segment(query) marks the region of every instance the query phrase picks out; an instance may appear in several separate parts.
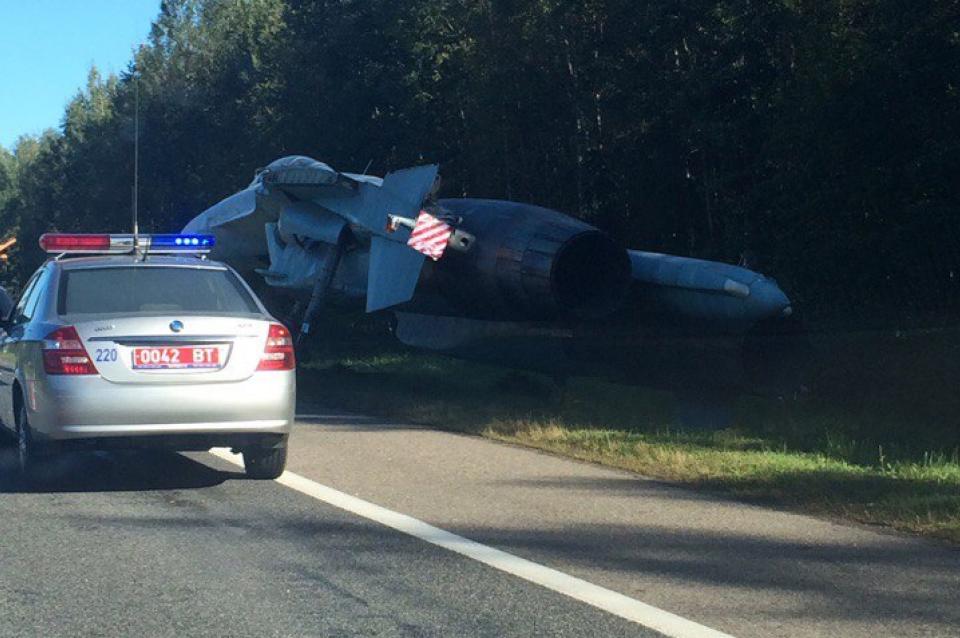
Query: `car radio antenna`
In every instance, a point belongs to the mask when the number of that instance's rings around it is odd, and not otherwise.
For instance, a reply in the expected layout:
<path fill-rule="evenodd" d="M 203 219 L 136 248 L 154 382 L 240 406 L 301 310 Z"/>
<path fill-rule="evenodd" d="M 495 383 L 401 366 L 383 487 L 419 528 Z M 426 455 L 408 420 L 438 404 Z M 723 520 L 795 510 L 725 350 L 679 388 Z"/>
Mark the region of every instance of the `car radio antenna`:
<path fill-rule="evenodd" d="M 134 79 L 135 85 L 135 103 L 134 126 L 134 168 L 133 191 L 132 214 L 132 231 L 135 257 L 140 256 L 139 241 L 138 216 L 138 185 L 139 163 L 139 76 L 135 75 Z"/>

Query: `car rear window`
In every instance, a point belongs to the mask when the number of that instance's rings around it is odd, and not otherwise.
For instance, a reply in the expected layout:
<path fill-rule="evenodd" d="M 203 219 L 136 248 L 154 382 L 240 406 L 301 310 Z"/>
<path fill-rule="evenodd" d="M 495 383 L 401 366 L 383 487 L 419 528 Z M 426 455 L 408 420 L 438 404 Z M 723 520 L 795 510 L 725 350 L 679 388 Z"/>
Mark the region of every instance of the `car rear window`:
<path fill-rule="evenodd" d="M 155 313 L 258 314 L 260 309 L 234 273 L 227 270 L 153 266 L 136 266 L 67 270 L 62 274 L 58 299 L 58 313 L 62 315 L 79 314 Z"/>

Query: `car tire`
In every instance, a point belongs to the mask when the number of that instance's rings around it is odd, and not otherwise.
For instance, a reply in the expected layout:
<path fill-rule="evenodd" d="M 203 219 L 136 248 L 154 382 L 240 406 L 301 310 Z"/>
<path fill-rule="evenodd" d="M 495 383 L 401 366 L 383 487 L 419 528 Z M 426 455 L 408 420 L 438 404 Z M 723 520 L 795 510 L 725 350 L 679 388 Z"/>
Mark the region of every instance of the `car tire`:
<path fill-rule="evenodd" d="M 29 422 L 26 407 L 25 405 L 21 405 L 17 413 L 17 434 L 18 464 L 20 475 L 23 479 L 28 479 L 32 478 L 36 470 L 39 458 L 37 447 Z"/>
<path fill-rule="evenodd" d="M 246 474 L 249 478 L 260 480 L 270 480 L 278 478 L 283 472 L 286 464 L 287 456 L 287 445 L 285 443 L 275 448 L 250 448 L 243 450 L 244 467 Z"/>
<path fill-rule="evenodd" d="M 0 424 L 0 449 L 7 448 L 11 450 L 15 450 L 18 442 L 17 435 L 15 428 L 11 429 Z"/>

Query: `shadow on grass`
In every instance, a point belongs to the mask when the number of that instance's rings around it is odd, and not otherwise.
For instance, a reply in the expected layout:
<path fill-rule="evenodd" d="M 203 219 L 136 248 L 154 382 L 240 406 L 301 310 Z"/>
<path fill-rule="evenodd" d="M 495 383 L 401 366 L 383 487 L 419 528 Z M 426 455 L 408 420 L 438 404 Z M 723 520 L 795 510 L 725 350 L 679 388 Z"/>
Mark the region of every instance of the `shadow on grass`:
<path fill-rule="evenodd" d="M 615 427 L 634 428 L 640 425 L 654 427 L 670 423 L 674 410 L 672 399 L 667 393 L 582 380 L 573 386 L 559 387 L 542 375 L 518 372 L 485 365 L 432 357 L 393 360 L 385 365 L 352 364 L 300 370 L 299 380 L 302 396 L 334 406 L 364 412 L 418 419 L 436 426 L 442 420 L 452 428 L 464 431 L 480 432 L 491 420 L 519 418 L 542 419 L 561 418 L 572 427 Z"/>
<path fill-rule="evenodd" d="M 826 515 L 839 515 L 865 523 L 891 525 L 902 530 L 922 533 L 960 543 L 960 489 L 957 484 L 930 480 L 895 478 L 873 475 L 856 476 L 849 473 L 825 471 L 779 473 L 771 476 L 735 478 L 713 478 L 694 482 L 704 489 L 732 494 L 741 499 L 764 505 L 791 505 Z"/>

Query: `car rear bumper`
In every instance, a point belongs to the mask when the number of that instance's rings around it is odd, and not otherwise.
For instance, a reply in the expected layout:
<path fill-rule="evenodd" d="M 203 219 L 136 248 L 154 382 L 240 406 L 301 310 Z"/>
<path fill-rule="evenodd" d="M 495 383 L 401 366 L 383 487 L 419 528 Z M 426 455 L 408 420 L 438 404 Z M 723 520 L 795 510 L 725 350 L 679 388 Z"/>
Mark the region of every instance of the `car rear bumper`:
<path fill-rule="evenodd" d="M 295 375 L 293 371 L 258 372 L 244 381 L 194 384 L 122 384 L 109 382 L 99 376 L 48 376 L 27 384 L 26 399 L 31 427 L 39 438 L 49 440 L 100 439 L 125 439 L 145 437 L 190 437 L 221 441 L 258 435 L 287 435 L 293 425 L 295 404 Z"/>
<path fill-rule="evenodd" d="M 153 434 L 149 436 L 100 436 L 89 438 L 74 438 L 60 439 L 40 438 L 37 442 L 40 454 L 71 451 L 110 450 L 162 450 L 185 451 L 205 451 L 215 447 L 221 447 L 245 449 L 254 448 L 274 448 L 285 444 L 289 434 L 253 433 L 239 433 L 231 431 L 217 433 L 161 434 Z"/>

